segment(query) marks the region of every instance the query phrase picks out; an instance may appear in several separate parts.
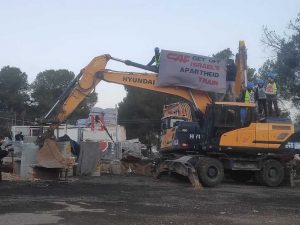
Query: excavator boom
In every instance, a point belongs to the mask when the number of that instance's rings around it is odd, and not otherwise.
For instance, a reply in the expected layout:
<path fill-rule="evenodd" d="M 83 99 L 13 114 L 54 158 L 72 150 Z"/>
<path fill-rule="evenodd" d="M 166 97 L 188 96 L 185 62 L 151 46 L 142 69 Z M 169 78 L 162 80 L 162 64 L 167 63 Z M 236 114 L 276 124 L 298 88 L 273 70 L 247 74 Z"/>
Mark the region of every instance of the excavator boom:
<path fill-rule="evenodd" d="M 100 55 L 102 56 L 95 57 L 86 67 L 82 69 L 80 73 L 69 85 L 52 108 L 43 119 L 44 124 L 47 122 L 51 124 L 49 128 L 37 141 L 40 146 L 42 146 L 37 156 L 39 164 L 46 167 L 56 166 L 66 167 L 71 164 L 66 164 L 64 159 L 61 156 L 56 142 L 52 140 L 54 131 L 59 125 L 64 122 L 85 98 L 94 90 L 96 86 L 101 80 L 108 82 L 130 86 L 154 91 L 178 96 L 187 100 L 193 104 L 197 110 L 204 114 L 207 104 L 211 103 L 211 99 L 206 92 L 196 90 L 192 90 L 182 87 L 166 87 L 156 86 L 158 75 L 154 73 L 144 73 L 122 72 L 105 69 L 108 61 L 112 59 L 117 61 L 121 61 L 127 65 L 135 66 L 141 68 L 141 65 L 127 60 L 125 61 L 113 58 L 109 55 Z M 148 69 L 146 65 L 144 69 Z"/>
<path fill-rule="evenodd" d="M 244 41 L 240 41 L 239 44 L 239 51 L 236 58 L 236 66 L 237 70 L 235 84 L 235 92 L 236 96 L 239 96 L 241 94 L 242 88 L 244 85 L 245 87 L 245 82 L 247 82 L 247 52 L 246 48 L 245 43 Z"/>
<path fill-rule="evenodd" d="M 65 121 L 68 117 L 89 94 L 94 90 L 96 86 L 101 80 L 113 83 L 125 85 L 154 91 L 178 96 L 183 98 L 194 104 L 203 114 L 206 108 L 207 104 L 211 103 L 211 100 L 207 93 L 199 90 L 192 90 L 182 87 L 166 87 L 156 86 L 158 75 L 153 73 L 145 73 L 123 72 L 114 71 L 105 69 L 107 62 L 113 58 L 109 55 L 100 55 L 102 56 L 95 57 L 81 72 L 75 80 L 72 87 L 68 87 L 66 91 L 61 95 L 67 97 L 61 98 L 60 102 L 56 103 L 54 106 L 44 119 L 49 119 L 56 124 L 59 124 Z M 50 115 L 54 115 L 52 119 Z"/>

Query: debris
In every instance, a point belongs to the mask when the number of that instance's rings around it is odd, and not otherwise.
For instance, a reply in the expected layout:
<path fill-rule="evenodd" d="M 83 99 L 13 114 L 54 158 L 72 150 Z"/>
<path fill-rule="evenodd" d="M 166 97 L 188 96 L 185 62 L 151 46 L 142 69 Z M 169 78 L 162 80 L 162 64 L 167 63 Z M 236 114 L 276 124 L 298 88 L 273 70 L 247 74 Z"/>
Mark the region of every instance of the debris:
<path fill-rule="evenodd" d="M 15 174 L 2 172 L 2 180 L 11 181 L 17 181 L 21 179 L 20 176 L 19 176 Z"/>
<path fill-rule="evenodd" d="M 134 174 L 141 175 L 150 176 L 152 175 L 153 165 L 152 167 L 152 162 L 148 160 L 141 160 L 137 162 L 132 162 L 122 161 L 122 173 L 125 174 Z"/>
<path fill-rule="evenodd" d="M 62 168 L 66 169 L 71 167 L 75 165 L 75 161 L 73 157 L 71 157 L 71 147 L 70 142 L 57 142 L 53 140 L 47 139 L 46 139 L 42 148 L 37 152 L 37 156 L 38 166 L 48 168 Z"/>
<path fill-rule="evenodd" d="M 138 139 L 133 139 L 131 140 L 127 140 L 123 142 L 122 143 L 122 157 L 123 159 L 132 160 L 140 160 L 144 157 L 143 156 L 141 152 L 141 144 Z"/>

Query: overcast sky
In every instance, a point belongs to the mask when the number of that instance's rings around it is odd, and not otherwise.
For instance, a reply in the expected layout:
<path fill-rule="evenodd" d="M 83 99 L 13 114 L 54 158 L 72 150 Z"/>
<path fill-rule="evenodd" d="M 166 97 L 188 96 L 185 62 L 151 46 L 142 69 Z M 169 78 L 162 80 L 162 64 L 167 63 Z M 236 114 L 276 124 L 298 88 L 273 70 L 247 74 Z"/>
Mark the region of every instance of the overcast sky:
<path fill-rule="evenodd" d="M 211 1 L 189 0 L 182 1 L 176 0 L 125 0 L 95 1 L 89 0 L 29 0 L 25 1 L 3 0 L 0 4 L 0 21 L 1 25 L 0 46 L 0 67 L 8 65 L 18 67 L 28 75 L 29 82 L 33 81 L 39 72 L 49 69 L 67 69 L 77 74 L 93 57 L 107 53 L 119 58 L 132 60 L 141 63 L 148 63 L 153 55 L 155 46 L 165 49 L 198 54 L 210 56 L 219 51 L 229 47 L 236 54 L 239 40 L 245 40 L 248 51 L 248 65 L 258 69 L 271 54 L 261 45 L 262 27 L 264 25 L 281 34 L 285 31 L 290 20 L 295 18 L 300 11 L 300 0 L 251 0 L 247 1 L 235 0 L 219 0 Z M 113 107 L 125 97 L 125 92 L 122 86 L 103 83 L 97 86 L 98 100 L 97 106 L 104 108 Z M 111 62 L 108 67 L 115 70 L 130 71 L 136 71 L 134 68 Z"/>

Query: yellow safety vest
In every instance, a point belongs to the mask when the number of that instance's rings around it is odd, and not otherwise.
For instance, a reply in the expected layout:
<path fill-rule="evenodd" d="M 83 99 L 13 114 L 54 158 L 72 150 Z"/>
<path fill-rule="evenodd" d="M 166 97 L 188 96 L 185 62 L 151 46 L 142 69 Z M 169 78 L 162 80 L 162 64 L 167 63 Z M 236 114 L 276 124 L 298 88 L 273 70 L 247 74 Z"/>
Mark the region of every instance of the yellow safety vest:
<path fill-rule="evenodd" d="M 155 55 L 155 62 L 157 67 L 159 67 L 160 63 L 160 54 L 159 57 L 156 57 Z"/>
<path fill-rule="evenodd" d="M 254 97 L 254 92 L 252 89 L 250 92 L 247 90 L 246 89 L 244 100 L 245 103 L 251 103 L 249 102 L 254 103 L 255 102 Z"/>

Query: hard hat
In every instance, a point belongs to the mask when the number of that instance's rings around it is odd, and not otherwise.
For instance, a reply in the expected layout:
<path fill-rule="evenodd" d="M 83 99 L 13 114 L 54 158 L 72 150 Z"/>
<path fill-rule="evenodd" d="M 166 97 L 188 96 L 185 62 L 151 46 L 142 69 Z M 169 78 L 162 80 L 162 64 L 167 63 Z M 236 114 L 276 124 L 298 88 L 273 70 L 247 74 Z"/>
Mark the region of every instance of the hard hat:
<path fill-rule="evenodd" d="M 252 89 L 253 87 L 253 83 L 252 82 L 248 82 L 247 85 L 247 89 Z"/>
<path fill-rule="evenodd" d="M 159 53 L 159 48 L 157 47 L 155 47 L 155 53 Z"/>

